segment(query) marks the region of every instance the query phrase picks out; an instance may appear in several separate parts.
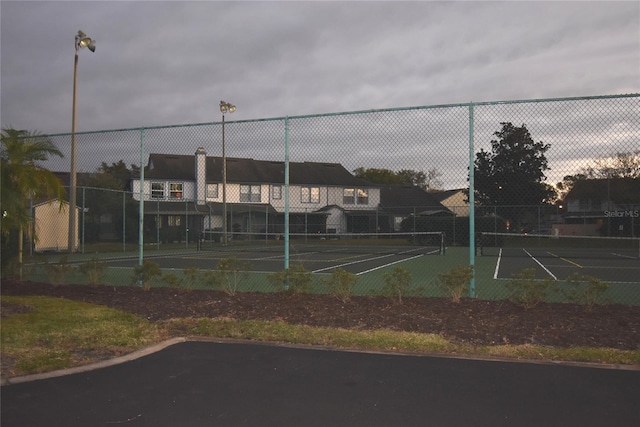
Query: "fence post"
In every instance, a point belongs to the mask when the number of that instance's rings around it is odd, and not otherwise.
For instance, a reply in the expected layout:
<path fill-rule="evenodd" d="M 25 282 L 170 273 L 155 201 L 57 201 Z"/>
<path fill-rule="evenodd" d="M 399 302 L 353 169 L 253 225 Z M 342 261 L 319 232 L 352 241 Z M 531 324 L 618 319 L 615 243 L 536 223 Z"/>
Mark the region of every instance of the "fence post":
<path fill-rule="evenodd" d="M 84 254 L 85 252 L 85 214 L 86 208 L 85 204 L 86 200 L 86 187 L 82 186 L 82 196 L 83 194 L 82 203 L 82 213 L 81 234 L 81 253 Z"/>
<path fill-rule="evenodd" d="M 124 191 L 122 200 L 123 205 L 122 218 L 122 233 L 123 249 L 123 253 L 127 252 L 126 251 L 126 191 Z"/>
<path fill-rule="evenodd" d="M 469 210 L 469 258 L 470 266 L 474 269 L 472 277 L 469 284 L 469 294 L 470 298 L 475 298 L 475 226 L 475 221 L 474 168 L 474 105 L 471 101 L 469 105 Z"/>
<path fill-rule="evenodd" d="M 289 119 L 288 115 L 285 119 L 285 201 L 284 224 L 284 269 L 288 271 L 289 265 L 289 215 L 289 207 L 290 203 L 289 198 Z M 288 282 L 285 286 L 285 289 L 288 289 Z"/>
<path fill-rule="evenodd" d="M 185 245 L 185 249 L 188 249 L 189 243 L 189 224 L 188 207 L 188 203 L 185 199 Z"/>
<path fill-rule="evenodd" d="M 138 265 L 142 267 L 143 261 L 143 252 L 144 232 L 143 234 L 144 226 L 144 157 L 144 128 L 140 128 L 140 178 L 139 201 L 139 248 Z M 139 285 L 143 285 L 140 282 Z"/>

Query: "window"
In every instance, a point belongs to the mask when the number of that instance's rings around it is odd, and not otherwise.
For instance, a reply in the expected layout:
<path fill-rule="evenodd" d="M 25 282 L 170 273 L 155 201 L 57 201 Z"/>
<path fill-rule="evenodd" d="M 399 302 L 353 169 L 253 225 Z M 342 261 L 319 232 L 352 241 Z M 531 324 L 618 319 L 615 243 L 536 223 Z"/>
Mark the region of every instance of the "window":
<path fill-rule="evenodd" d="M 183 184 L 181 183 L 170 183 L 169 186 L 169 197 L 173 199 L 181 199 L 183 196 Z"/>
<path fill-rule="evenodd" d="M 343 191 L 343 204 L 354 204 L 355 202 L 355 190 L 352 188 L 345 188 Z"/>
<path fill-rule="evenodd" d="M 151 185 L 151 198 L 154 199 L 163 199 L 164 197 L 164 183 L 158 182 L 152 182 Z"/>
<path fill-rule="evenodd" d="M 369 203 L 368 195 L 368 191 L 365 189 L 345 188 L 343 191 L 343 204 L 352 204 L 365 205 Z"/>
<path fill-rule="evenodd" d="M 319 187 L 301 187 L 301 203 L 319 203 L 320 199 L 320 191 Z"/>
<path fill-rule="evenodd" d="M 276 200 L 280 200 L 282 197 L 282 186 L 280 185 L 272 185 L 271 188 L 271 195 L 272 199 Z"/>
<path fill-rule="evenodd" d="M 360 205 L 364 205 L 368 204 L 368 191 L 365 189 L 357 189 L 357 198 L 356 203 Z"/>
<path fill-rule="evenodd" d="M 261 189 L 260 185 L 240 185 L 240 202 L 261 202 Z"/>
<path fill-rule="evenodd" d="M 214 199 L 219 197 L 218 192 L 218 186 L 217 182 L 212 184 L 207 184 L 207 193 L 206 197 L 209 199 Z"/>
<path fill-rule="evenodd" d="M 395 216 L 394 219 L 394 231 L 401 231 L 402 227 L 401 227 L 403 220 L 404 222 L 405 217 L 397 216 Z"/>

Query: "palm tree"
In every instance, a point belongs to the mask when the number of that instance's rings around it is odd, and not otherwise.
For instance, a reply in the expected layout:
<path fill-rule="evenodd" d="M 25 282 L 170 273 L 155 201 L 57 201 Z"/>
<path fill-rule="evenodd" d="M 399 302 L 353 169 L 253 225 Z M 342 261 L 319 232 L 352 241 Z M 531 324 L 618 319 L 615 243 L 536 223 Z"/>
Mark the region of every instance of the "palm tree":
<path fill-rule="evenodd" d="M 58 150 L 51 140 L 37 132 L 4 128 L 1 133 L 0 166 L 1 177 L 0 186 L 0 211 L 2 215 L 1 232 L 3 239 L 8 239 L 11 230 L 18 230 L 18 264 L 22 273 L 22 247 L 24 231 L 30 234 L 32 220 L 28 205 L 29 197 L 37 198 L 46 197 L 61 200 L 65 197 L 65 190 L 58 178 L 49 170 L 37 163 L 45 161 L 52 155 L 63 157 L 62 152 Z"/>

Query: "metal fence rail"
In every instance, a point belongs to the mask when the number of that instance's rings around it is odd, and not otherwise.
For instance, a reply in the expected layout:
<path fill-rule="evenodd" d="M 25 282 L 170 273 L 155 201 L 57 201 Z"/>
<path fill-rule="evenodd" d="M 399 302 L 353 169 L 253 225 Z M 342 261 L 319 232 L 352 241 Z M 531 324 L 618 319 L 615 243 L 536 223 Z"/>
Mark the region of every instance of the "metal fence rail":
<path fill-rule="evenodd" d="M 210 123 L 76 133 L 78 238 L 71 251 L 65 236 L 69 209 L 46 210 L 47 200 L 31 200 L 36 240 L 27 243 L 31 257 L 26 271 L 41 279 L 61 261 L 77 267 L 94 258 L 105 264 L 103 280 L 115 284 L 133 284 L 133 269 L 147 259 L 159 263 L 164 271 L 181 272 L 188 267 L 214 271 L 221 257 L 235 255 L 230 250 L 246 235 L 282 236 L 283 256 L 268 263 L 256 254 L 246 260 L 251 266 L 244 290 L 269 291 L 268 274 L 298 263 L 315 272 L 316 292 L 327 292 L 321 280 L 335 268 L 349 269 L 358 276 L 357 293 L 381 293 L 385 273 L 400 265 L 412 274 L 412 288 L 415 295 L 441 296 L 437 275 L 457 266 L 472 265 L 476 273 L 469 286 L 470 295 L 479 298 L 509 298 L 505 285 L 513 274 L 528 268 L 536 268 L 536 278 L 542 281 L 547 271 L 561 282 L 572 273 L 596 277 L 610 284 L 606 296 L 612 302 L 640 305 L 640 259 L 621 260 L 614 275 L 604 261 L 589 259 L 518 262 L 480 255 L 477 237 L 484 232 L 550 235 L 579 235 L 635 238 L 640 232 L 640 94 L 624 95 L 455 104 L 246 120 L 229 120 L 232 116 Z M 353 263 L 300 259 L 289 251 L 289 233 L 328 234 L 442 231 L 448 251 L 441 257 L 384 260 Z M 48 161 L 44 166 L 58 173 L 64 184 L 69 185 L 70 133 L 48 136 L 66 156 Z M 220 231 L 218 258 L 198 254 L 199 241 Z M 83 283 L 89 279 L 72 269 L 65 281 Z"/>

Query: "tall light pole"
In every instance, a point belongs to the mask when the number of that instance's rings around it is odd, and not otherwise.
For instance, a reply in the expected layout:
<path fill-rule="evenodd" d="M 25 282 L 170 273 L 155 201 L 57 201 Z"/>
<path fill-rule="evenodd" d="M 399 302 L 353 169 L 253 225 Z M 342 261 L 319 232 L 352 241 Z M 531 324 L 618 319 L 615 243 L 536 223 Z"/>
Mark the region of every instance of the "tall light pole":
<path fill-rule="evenodd" d="M 88 48 L 91 52 L 95 52 L 95 41 L 89 37 L 82 31 L 79 31 L 75 37 L 75 50 L 74 67 L 73 90 L 72 123 L 71 148 L 70 185 L 69 218 L 68 250 L 70 253 L 76 250 L 77 231 L 76 216 L 76 185 L 77 181 L 76 172 L 76 111 L 77 83 L 78 55 L 80 48 Z"/>
<path fill-rule="evenodd" d="M 237 106 L 224 101 L 220 101 L 220 110 L 222 114 L 222 147 L 223 169 L 223 191 L 222 189 L 223 197 L 223 226 L 222 224 L 223 232 L 223 245 L 226 245 L 228 243 L 227 236 L 227 212 L 226 193 L 227 171 L 226 151 L 225 138 L 225 114 L 235 112 Z"/>

